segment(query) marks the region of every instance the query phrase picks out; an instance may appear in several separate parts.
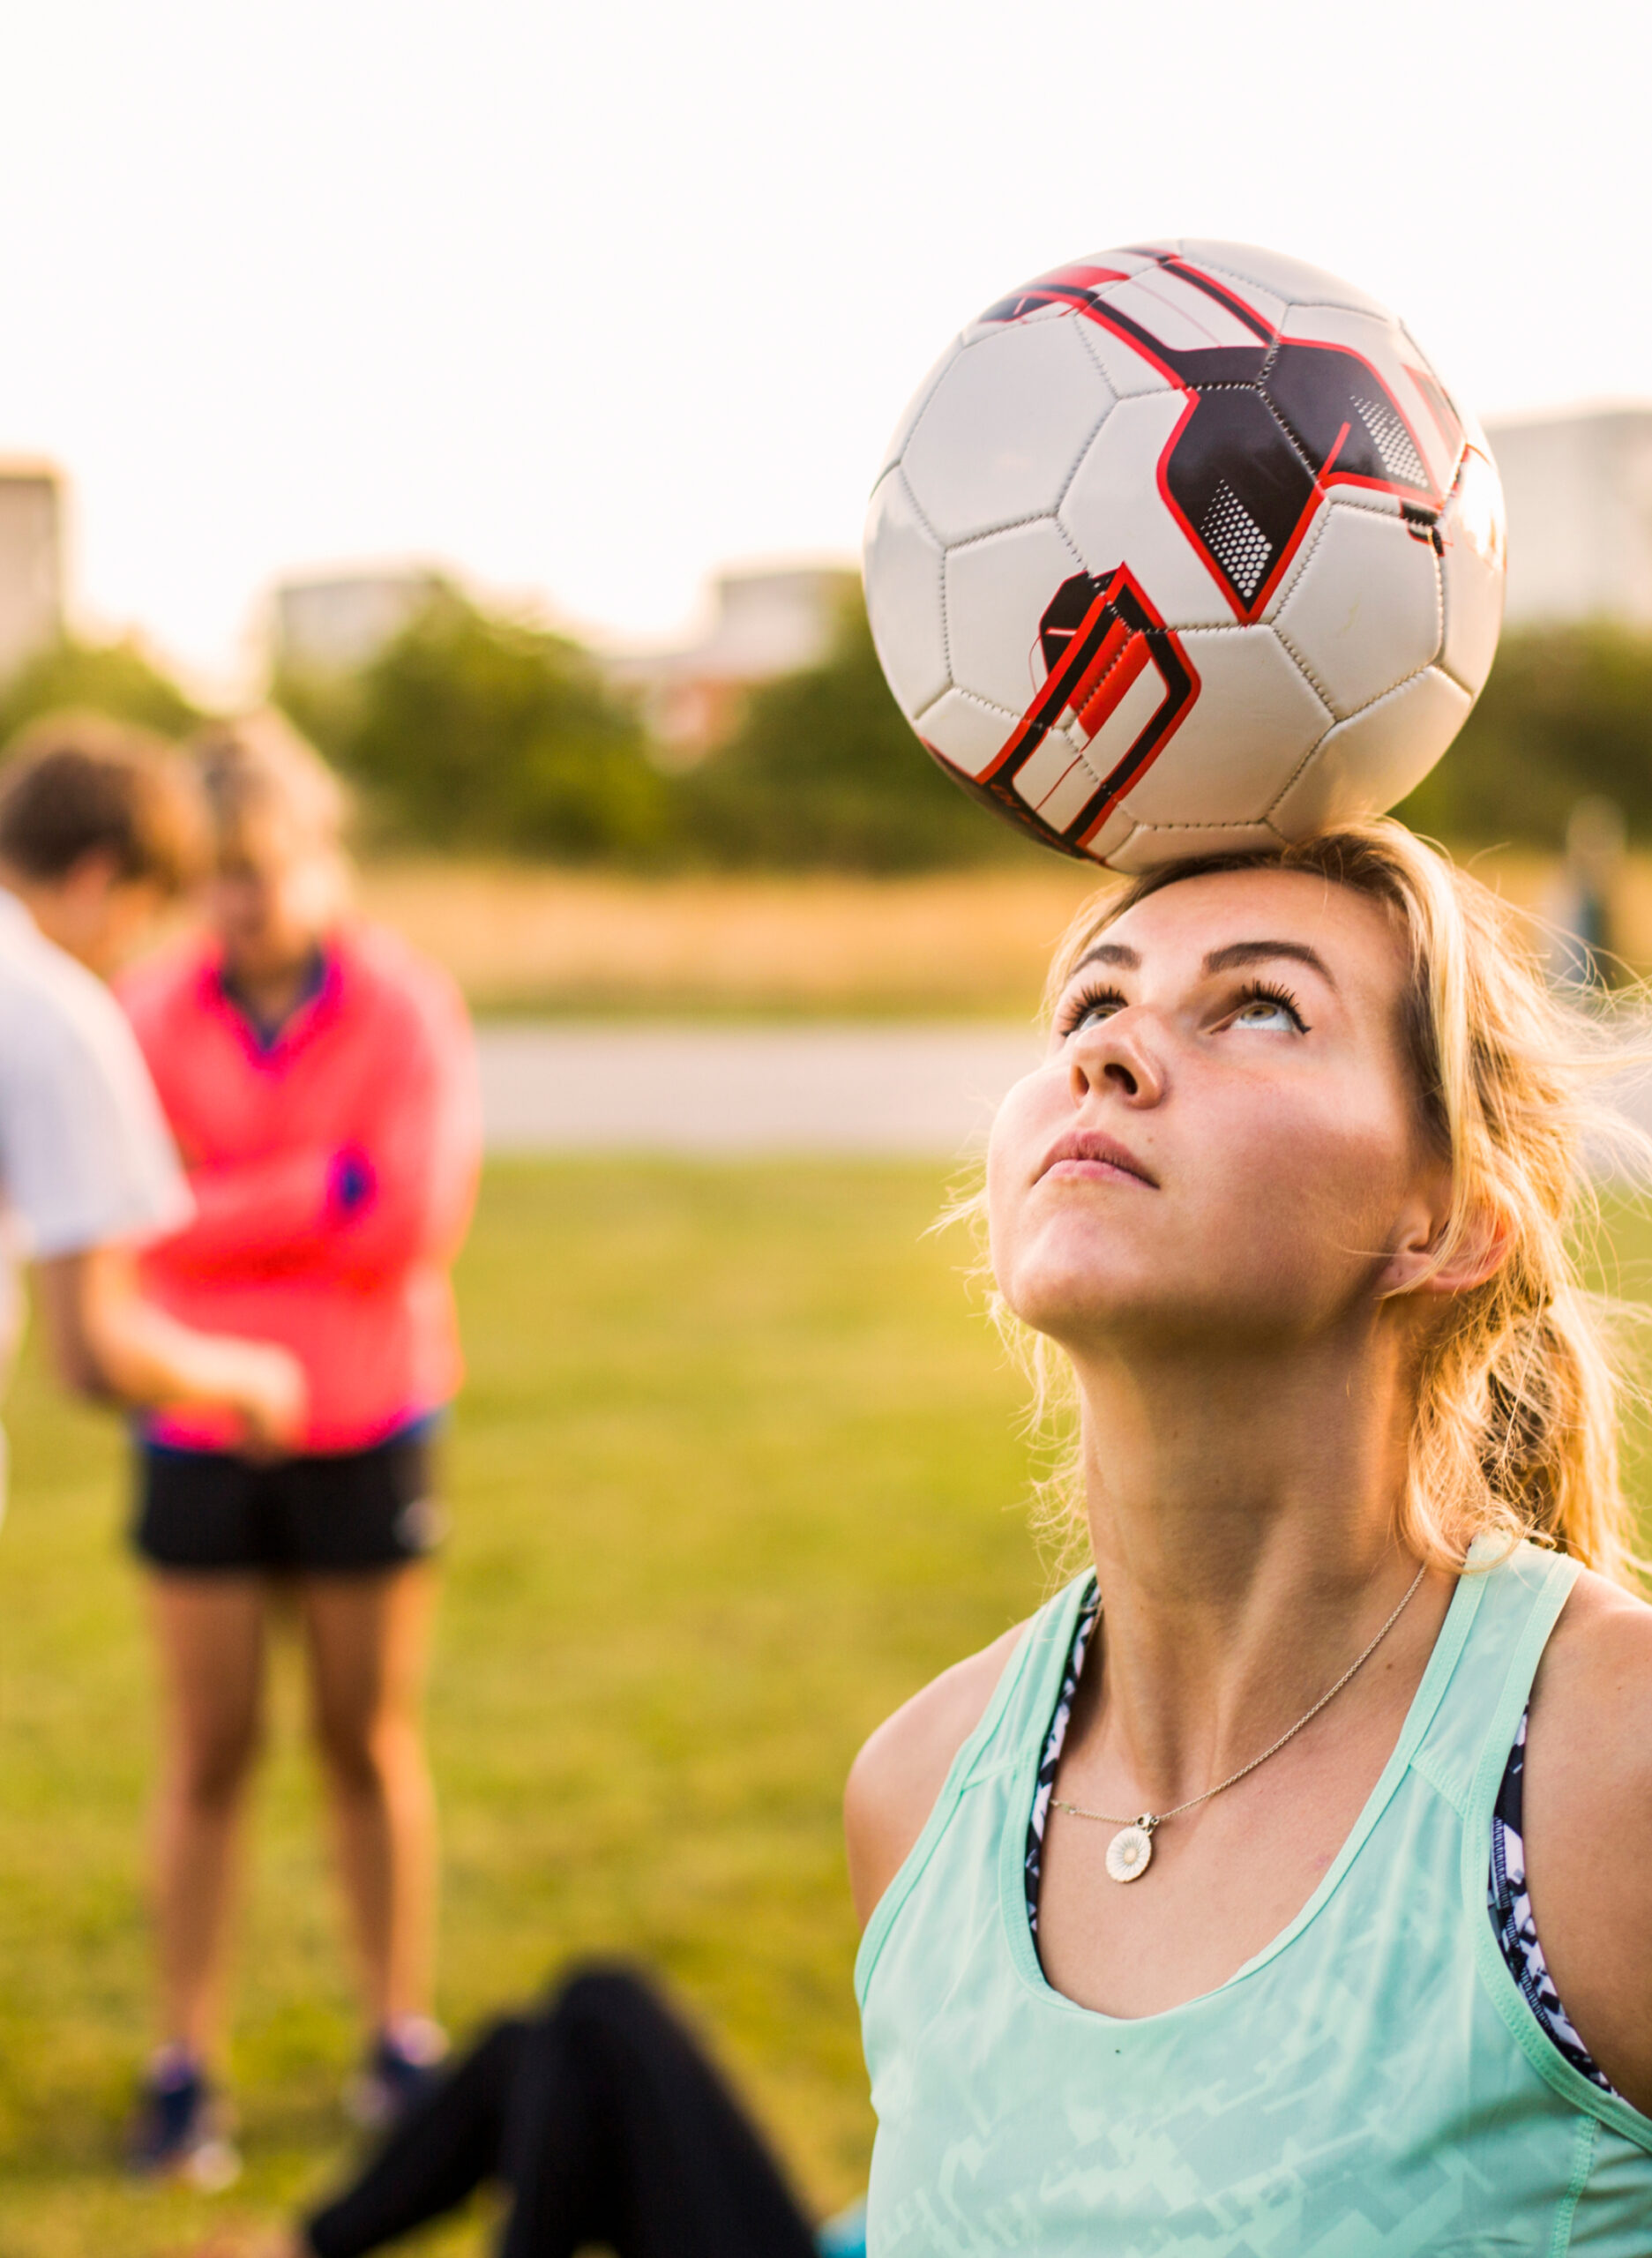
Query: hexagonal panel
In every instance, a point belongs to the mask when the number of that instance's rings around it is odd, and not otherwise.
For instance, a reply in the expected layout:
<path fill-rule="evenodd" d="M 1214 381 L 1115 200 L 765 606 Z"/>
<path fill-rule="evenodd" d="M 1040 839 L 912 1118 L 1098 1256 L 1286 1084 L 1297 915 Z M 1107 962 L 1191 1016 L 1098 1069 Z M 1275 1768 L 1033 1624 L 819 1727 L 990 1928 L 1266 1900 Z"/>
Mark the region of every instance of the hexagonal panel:
<path fill-rule="evenodd" d="M 1058 515 L 1091 572 L 1104 573 L 1126 564 L 1144 594 L 1167 625 L 1218 625 L 1233 618 L 1225 594 L 1208 565 L 1165 503 L 1158 484 L 1158 461 L 1188 406 L 1182 392 L 1162 388 L 1150 396 L 1120 400 L 1109 414 L 1075 473 Z"/>
<path fill-rule="evenodd" d="M 1260 626 L 1185 633 L 1179 639 L 1200 684 L 1195 700 L 1153 765 L 1126 795 L 1123 804 L 1137 820 L 1149 824 L 1205 825 L 1258 821 L 1334 719 L 1270 629 Z"/>
<path fill-rule="evenodd" d="M 1051 517 L 947 550 L 944 568 L 946 640 L 952 682 L 998 707 L 1022 714 L 1044 677 L 1036 649 L 1042 617 L 1061 586 L 1082 570 L 1077 552 Z"/>
<path fill-rule="evenodd" d="M 1009 325 L 966 347 L 950 364 L 920 416 L 903 453 L 903 467 L 921 512 L 943 541 L 950 542 L 1054 510 L 1089 437 L 1112 402 L 1112 393 L 1068 319 Z"/>
<path fill-rule="evenodd" d="M 1275 333 L 1273 323 L 1267 323 L 1260 336 L 1237 293 L 1202 269 L 1165 264 L 1102 290 L 1098 318 L 1112 315 L 1123 322 L 1127 334 L 1140 333 L 1183 373 L 1177 355 L 1238 351 L 1258 357 L 1264 343 Z M 1224 381 L 1231 378 L 1231 364 L 1224 368 Z"/>
<path fill-rule="evenodd" d="M 1323 511 L 1274 621 L 1278 632 L 1339 719 L 1348 716 L 1432 662 L 1439 651 L 1443 627 L 1437 557 L 1428 539 L 1417 537 L 1402 520 L 1334 504 Z"/>
<path fill-rule="evenodd" d="M 1347 307 L 1383 317 L 1387 310 L 1367 293 L 1323 270 L 1255 245 L 1200 239 L 1182 239 L 1177 246 L 1182 255 L 1220 273 L 1258 286 L 1289 303 Z"/>
<path fill-rule="evenodd" d="M 901 470 L 889 471 L 874 492 L 863 541 L 863 571 L 869 619 L 878 657 L 898 702 L 910 720 L 941 695 L 950 683 L 945 640 L 942 551 L 920 520 Z"/>
<path fill-rule="evenodd" d="M 1019 722 L 1020 715 L 1000 709 L 953 687 L 918 718 L 916 726 L 921 737 L 961 773 L 976 778 L 991 766 Z"/>
<path fill-rule="evenodd" d="M 906 405 L 886 446 L 878 475 L 878 480 L 901 460 L 916 423 L 946 371 L 963 348 L 963 339 L 955 337 L 927 373 Z"/>
<path fill-rule="evenodd" d="M 1140 251 L 1110 250 L 1088 254 L 1026 280 L 998 295 L 963 333 L 966 343 L 1013 323 L 1065 318 L 1073 310 L 1068 298 L 1052 295 L 1043 305 L 1032 303 L 1052 283 L 1065 288 L 1084 271 L 1092 275 L 1100 268 L 1117 275 L 1133 273 L 1152 265 L 1151 258 Z"/>
<path fill-rule="evenodd" d="M 1230 245 L 1214 245 L 1181 239 L 1167 239 L 1145 247 L 1184 260 L 1217 282 L 1226 293 L 1238 299 L 1271 328 L 1276 329 L 1283 318 L 1289 299 L 1254 278 L 1238 273 L 1228 261 L 1209 256 L 1214 252 L 1227 252 L 1240 247 Z"/>
<path fill-rule="evenodd" d="M 1329 732 L 1269 811 L 1269 820 L 1284 836 L 1293 839 L 1340 820 L 1358 819 L 1389 810 L 1430 771 L 1460 729 L 1472 704 L 1465 691 L 1431 667 Z"/>
<path fill-rule="evenodd" d="M 1086 314 L 1074 316 L 1075 330 L 1114 394 L 1119 399 L 1166 393 L 1169 388 L 1162 369 L 1123 337 L 1108 329 Z"/>
<path fill-rule="evenodd" d="M 1065 302 L 1054 301 L 1044 305 L 1031 308 L 1014 316 L 1014 323 L 1020 324 L 1067 319 L 1074 310 Z M 983 317 L 965 326 L 961 334 L 961 340 L 965 346 L 972 345 L 983 338 L 999 333 L 1011 325 L 1005 318 L 990 318 Z"/>
<path fill-rule="evenodd" d="M 1455 489 L 1439 523 L 1443 545 L 1440 564 L 1445 624 L 1440 660 L 1441 667 L 1473 697 L 1477 696 L 1490 672 L 1500 630 L 1505 593 L 1505 547 L 1501 488 L 1488 457 L 1471 448 L 1465 451 Z"/>

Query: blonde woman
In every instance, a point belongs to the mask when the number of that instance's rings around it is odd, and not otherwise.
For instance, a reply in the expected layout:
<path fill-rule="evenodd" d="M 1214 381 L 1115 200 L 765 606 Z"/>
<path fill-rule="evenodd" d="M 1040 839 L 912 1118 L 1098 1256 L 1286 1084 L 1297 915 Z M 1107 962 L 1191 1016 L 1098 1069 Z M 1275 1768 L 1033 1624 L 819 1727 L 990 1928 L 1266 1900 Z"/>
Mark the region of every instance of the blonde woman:
<path fill-rule="evenodd" d="M 433 1431 L 460 1379 L 449 1266 L 467 1228 L 476 1171 L 479 1107 L 464 1005 L 444 974 L 348 913 L 340 788 L 318 755 L 273 714 L 211 729 L 193 748 L 215 835 L 204 934 L 139 969 L 123 996 L 190 1175 L 195 1220 L 145 1258 L 147 1290 L 175 1318 L 219 1329 L 242 1324 L 292 1350 L 309 1381 L 309 1417 L 295 1452 L 274 1462 L 248 1459 L 225 1420 L 179 1408 L 149 1422 L 141 1439 L 136 1546 L 146 1568 L 162 1666 L 166 1749 L 155 1839 L 163 2030 L 133 2134 L 134 2160 L 149 2172 L 221 2179 L 231 2166 L 211 2084 L 239 1821 L 258 1744 L 271 1597 L 279 1584 L 295 1593 L 341 1872 L 362 1965 L 370 2052 L 358 2100 L 379 2121 L 402 2106 L 440 2047 L 430 2015 L 434 1824 L 418 1719 L 439 1514 L 434 1494 Z"/>
<path fill-rule="evenodd" d="M 1484 888 L 1389 822 L 1269 855 L 1183 864 L 1113 893 L 1080 918 L 1054 967 L 1048 1056 L 1006 1100 L 993 1131 L 985 1200 L 997 1290 L 1052 1385 L 1071 1379 L 1087 1568 L 1028 1624 L 942 1676 L 880 1729 L 857 1760 L 847 1798 L 851 1874 L 866 1927 L 857 1975 L 878 2127 L 870 2204 L 872 2258 L 1005 2248 L 1293 2258 L 1564 2250 L 1629 2258 L 1652 2248 L 1652 1612 L 1626 1587 L 1631 1531 L 1618 1476 L 1611 1369 L 1571 1252 L 1588 1110 L 1575 1049 L 1513 920 Z"/>

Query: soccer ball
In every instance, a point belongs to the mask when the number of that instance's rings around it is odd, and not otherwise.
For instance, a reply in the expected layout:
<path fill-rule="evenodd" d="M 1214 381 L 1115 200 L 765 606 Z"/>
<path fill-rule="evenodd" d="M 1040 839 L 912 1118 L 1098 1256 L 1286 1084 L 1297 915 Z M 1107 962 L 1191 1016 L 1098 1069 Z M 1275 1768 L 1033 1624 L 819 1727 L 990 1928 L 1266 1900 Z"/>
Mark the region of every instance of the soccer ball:
<path fill-rule="evenodd" d="M 1247 245 L 1178 241 L 1107 252 L 1048 274 L 995 304 L 949 346 L 902 415 L 873 492 L 863 550 L 871 632 L 893 693 L 931 754 L 971 793 L 1053 848 L 1129 872 L 1193 854 L 1268 846 L 1392 806 L 1429 771 L 1461 725 L 1491 668 L 1500 623 L 1504 578 L 1503 500 L 1488 445 L 1395 317 L 1362 292 L 1307 265 Z"/>

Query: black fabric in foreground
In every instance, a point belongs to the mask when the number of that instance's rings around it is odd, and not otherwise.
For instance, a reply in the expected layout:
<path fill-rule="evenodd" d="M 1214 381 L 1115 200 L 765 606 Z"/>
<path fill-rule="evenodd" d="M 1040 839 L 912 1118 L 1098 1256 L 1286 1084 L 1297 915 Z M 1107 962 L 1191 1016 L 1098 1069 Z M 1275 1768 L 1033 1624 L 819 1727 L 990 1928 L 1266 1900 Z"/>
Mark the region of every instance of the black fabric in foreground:
<path fill-rule="evenodd" d="M 361 2258 L 456 2206 L 484 2182 L 501 2184 L 509 2200 L 497 2258 L 566 2258 L 592 2242 L 608 2246 L 619 2258 L 814 2258 L 814 2239 L 759 2134 L 689 2033 L 642 1980 L 625 1969 L 599 1966 L 573 1974 L 537 2016 L 502 2019 L 406 2115 L 360 2178 L 307 2223 L 307 2241 L 316 2258 Z"/>

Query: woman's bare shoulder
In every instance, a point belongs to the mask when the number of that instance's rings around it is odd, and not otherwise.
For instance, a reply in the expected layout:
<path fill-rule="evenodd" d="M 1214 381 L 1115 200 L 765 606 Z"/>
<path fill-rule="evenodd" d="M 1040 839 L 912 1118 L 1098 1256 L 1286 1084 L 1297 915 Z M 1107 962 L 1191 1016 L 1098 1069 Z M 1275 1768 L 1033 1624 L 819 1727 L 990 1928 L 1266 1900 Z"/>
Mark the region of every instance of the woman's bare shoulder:
<path fill-rule="evenodd" d="M 1642 2111 L 1652 2114 L 1652 1605 L 1602 1578 L 1587 1573 L 1579 1579 L 1550 1640 L 1534 1686 L 1523 1788 L 1523 1836 L 1534 1919 L 1561 2000 L 1603 2071 Z"/>
<path fill-rule="evenodd" d="M 981 1720 L 1025 1626 L 1016 1626 L 985 1649 L 944 1671 L 878 1726 L 861 1749 L 851 1768 L 845 1791 L 844 1811 L 851 1889 L 863 1927 L 917 1840 L 960 1748 Z"/>
<path fill-rule="evenodd" d="M 1533 1687 L 1532 1730 L 1564 1747 L 1567 1762 L 1578 1768 L 1580 1778 L 1616 1774 L 1620 1765 L 1644 1766 L 1652 1774 L 1652 1607 L 1644 1597 L 1587 1570 L 1581 1573 L 1549 1639 Z"/>

